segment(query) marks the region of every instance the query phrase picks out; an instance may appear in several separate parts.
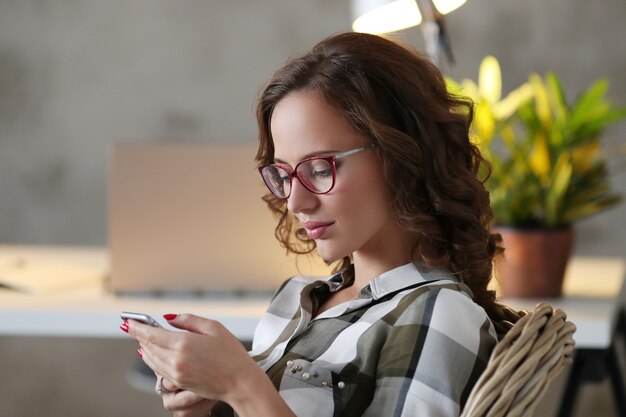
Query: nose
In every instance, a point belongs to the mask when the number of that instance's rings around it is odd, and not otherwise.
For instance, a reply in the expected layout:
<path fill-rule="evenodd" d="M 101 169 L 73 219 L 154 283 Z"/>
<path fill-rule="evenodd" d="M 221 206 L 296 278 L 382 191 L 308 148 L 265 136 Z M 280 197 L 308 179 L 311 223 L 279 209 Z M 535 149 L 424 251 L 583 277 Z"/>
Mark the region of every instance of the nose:
<path fill-rule="evenodd" d="M 291 192 L 287 202 L 287 207 L 290 212 L 295 214 L 298 213 L 304 213 L 309 212 L 315 209 L 319 203 L 319 196 L 311 192 L 302 185 L 298 178 L 294 178 L 291 187 Z"/>

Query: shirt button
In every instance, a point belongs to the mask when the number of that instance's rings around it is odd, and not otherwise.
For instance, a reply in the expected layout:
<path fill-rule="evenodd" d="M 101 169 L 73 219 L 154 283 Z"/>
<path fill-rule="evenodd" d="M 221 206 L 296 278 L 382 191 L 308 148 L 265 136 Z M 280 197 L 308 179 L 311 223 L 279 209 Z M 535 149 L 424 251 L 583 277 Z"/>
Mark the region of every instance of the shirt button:
<path fill-rule="evenodd" d="M 337 385 L 339 389 L 344 389 L 345 387 L 345 383 L 343 381 L 339 381 Z"/>
<path fill-rule="evenodd" d="M 292 367 L 293 366 L 293 362 L 292 360 L 288 360 L 286 364 L 288 367 Z"/>
<path fill-rule="evenodd" d="M 310 378 L 310 374 L 305 372 L 302 376 L 305 381 L 308 381 Z"/>

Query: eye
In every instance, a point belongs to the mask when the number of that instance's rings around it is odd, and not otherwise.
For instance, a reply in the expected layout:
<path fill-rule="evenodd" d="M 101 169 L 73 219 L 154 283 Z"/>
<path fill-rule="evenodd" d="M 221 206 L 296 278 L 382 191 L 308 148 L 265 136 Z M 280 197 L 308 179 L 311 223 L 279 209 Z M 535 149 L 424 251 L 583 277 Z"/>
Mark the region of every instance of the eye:
<path fill-rule="evenodd" d="M 319 159 L 321 160 L 312 160 L 309 165 L 307 170 L 308 170 L 310 176 L 314 178 L 321 178 L 332 177 L 332 169 L 330 165 L 327 161 Z"/>
<path fill-rule="evenodd" d="M 328 167 L 324 169 L 314 169 L 312 172 L 312 176 L 315 177 L 325 178 L 326 177 L 331 177 L 332 175 L 332 170 L 329 168 L 331 167 Z"/>
<path fill-rule="evenodd" d="M 283 184 L 288 184 L 290 181 L 290 176 L 287 171 L 280 167 L 273 166 L 265 170 L 264 174 L 269 181 L 276 186 L 283 186 Z"/>

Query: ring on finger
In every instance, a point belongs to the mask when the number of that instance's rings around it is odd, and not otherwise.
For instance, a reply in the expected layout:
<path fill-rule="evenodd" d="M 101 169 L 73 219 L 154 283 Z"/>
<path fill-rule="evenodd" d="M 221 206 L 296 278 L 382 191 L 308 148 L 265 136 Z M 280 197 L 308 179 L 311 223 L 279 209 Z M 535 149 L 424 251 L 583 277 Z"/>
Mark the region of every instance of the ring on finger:
<path fill-rule="evenodd" d="M 173 391 L 168 390 L 163 384 L 163 377 L 159 377 L 158 380 L 156 391 L 159 396 L 161 396 L 165 394 L 169 394 L 173 392 Z"/>

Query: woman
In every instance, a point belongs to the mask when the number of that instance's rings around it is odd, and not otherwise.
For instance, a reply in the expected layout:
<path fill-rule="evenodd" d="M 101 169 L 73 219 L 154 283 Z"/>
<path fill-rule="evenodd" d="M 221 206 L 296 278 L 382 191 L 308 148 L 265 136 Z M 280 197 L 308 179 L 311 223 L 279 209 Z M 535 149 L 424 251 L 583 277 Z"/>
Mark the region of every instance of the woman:
<path fill-rule="evenodd" d="M 500 252 L 499 236 L 489 233 L 489 197 L 477 175 L 483 159 L 468 137 L 472 105 L 448 94 L 440 72 L 426 59 L 389 40 L 371 35 L 347 32 L 327 38 L 303 56 L 292 60 L 277 72 L 261 94 L 257 112 L 260 133 L 259 162 L 261 175 L 271 192 L 264 200 L 280 218 L 275 234 L 289 250 L 300 253 L 315 250 L 327 263 L 337 262 L 336 274 L 326 279 L 293 277 L 278 290 L 256 332 L 251 354 L 219 323 L 189 315 L 165 315 L 170 324 L 188 332 L 172 332 L 131 322 L 122 326 L 139 341 L 144 361 L 157 373 L 164 406 L 176 416 L 222 415 L 230 406 L 240 416 L 457 416 L 471 388 L 485 366 L 496 337 L 489 315 L 497 310 L 493 293 L 487 290 L 494 256 Z"/>

